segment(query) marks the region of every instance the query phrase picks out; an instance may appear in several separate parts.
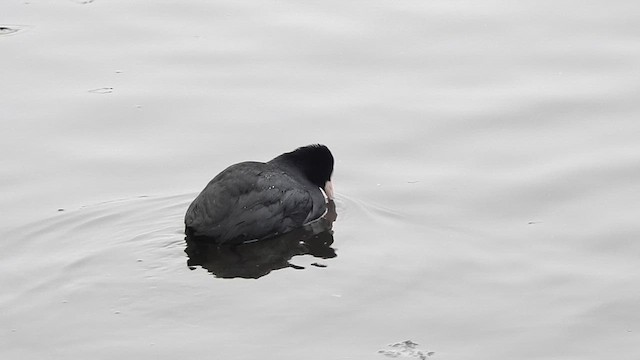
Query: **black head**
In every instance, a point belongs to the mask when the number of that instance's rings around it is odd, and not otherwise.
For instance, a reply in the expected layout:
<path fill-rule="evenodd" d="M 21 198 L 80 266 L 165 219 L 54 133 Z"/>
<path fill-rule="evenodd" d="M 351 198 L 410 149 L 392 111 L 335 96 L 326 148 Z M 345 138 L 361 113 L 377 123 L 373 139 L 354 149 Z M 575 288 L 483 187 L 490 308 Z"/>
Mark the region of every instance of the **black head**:
<path fill-rule="evenodd" d="M 325 145 L 315 144 L 297 148 L 297 149 L 291 152 L 280 155 L 272 161 L 279 162 L 285 162 L 301 170 L 304 175 L 315 185 L 319 187 L 324 188 L 327 181 L 331 180 L 334 164 L 334 159 L 329 149 Z"/>

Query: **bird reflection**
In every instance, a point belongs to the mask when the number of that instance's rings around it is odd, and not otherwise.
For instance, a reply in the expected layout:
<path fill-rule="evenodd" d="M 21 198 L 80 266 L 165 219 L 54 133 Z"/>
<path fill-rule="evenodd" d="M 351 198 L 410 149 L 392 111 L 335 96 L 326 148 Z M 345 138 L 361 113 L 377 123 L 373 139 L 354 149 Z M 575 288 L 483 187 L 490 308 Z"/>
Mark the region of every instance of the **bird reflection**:
<path fill-rule="evenodd" d="M 185 251 L 189 258 L 187 262 L 188 267 L 193 270 L 199 265 L 218 278 L 252 278 L 256 279 L 266 275 L 275 270 L 291 267 L 297 269 L 302 269 L 303 267 L 291 264 L 288 260 L 297 255 L 311 255 L 318 258 L 325 259 L 337 257 L 336 251 L 331 246 L 334 242 L 332 226 L 337 217 L 334 201 L 330 201 L 327 205 L 328 210 L 323 217 L 302 228 L 268 239 L 236 245 L 221 245 L 206 239 L 187 236 L 185 240 L 187 245 Z M 313 266 L 326 267 L 314 262 Z"/>

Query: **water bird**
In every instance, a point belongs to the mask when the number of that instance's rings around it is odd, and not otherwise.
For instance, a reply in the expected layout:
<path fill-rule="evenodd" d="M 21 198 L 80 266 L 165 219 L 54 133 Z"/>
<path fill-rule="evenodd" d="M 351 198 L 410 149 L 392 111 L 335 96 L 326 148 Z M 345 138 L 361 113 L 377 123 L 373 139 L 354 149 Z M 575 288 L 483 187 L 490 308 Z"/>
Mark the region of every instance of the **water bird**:
<path fill-rule="evenodd" d="M 273 237 L 303 226 L 321 217 L 327 209 L 325 194 L 329 201 L 333 200 L 334 192 L 331 180 L 334 164 L 334 157 L 325 145 L 315 144 L 297 148 L 290 152 L 284 153 L 267 162 L 248 161 L 232 165 L 221 172 L 212 179 L 190 205 L 185 215 L 185 232 L 187 236 L 196 239 L 210 240 L 219 244 L 231 245 Z"/>

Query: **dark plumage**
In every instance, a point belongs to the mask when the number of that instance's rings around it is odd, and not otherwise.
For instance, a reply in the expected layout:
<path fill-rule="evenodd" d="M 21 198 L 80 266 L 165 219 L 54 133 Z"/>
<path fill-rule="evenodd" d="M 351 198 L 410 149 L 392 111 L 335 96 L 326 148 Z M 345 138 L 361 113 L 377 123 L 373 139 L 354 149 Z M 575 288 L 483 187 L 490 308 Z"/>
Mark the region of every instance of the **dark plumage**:
<path fill-rule="evenodd" d="M 214 177 L 190 205 L 185 216 L 186 235 L 197 237 L 203 237 L 221 244 L 236 244 L 252 240 L 258 240 L 287 232 L 321 217 L 326 210 L 325 198 L 319 188 L 323 188 L 329 199 L 333 199 L 333 190 L 331 180 L 334 162 L 333 156 L 325 145 L 309 145 L 281 155 L 268 162 L 242 162 L 229 167 Z"/>

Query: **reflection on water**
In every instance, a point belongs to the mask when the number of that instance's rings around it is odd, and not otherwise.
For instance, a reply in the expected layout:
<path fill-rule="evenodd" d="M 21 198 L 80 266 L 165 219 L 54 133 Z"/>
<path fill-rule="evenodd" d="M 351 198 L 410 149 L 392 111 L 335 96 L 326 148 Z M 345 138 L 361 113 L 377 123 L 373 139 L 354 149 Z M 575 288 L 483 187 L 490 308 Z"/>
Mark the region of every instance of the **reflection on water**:
<path fill-rule="evenodd" d="M 270 239 L 245 243 L 238 245 L 220 245 L 202 238 L 193 238 L 189 236 L 185 238 L 187 245 L 185 251 L 189 258 L 187 264 L 192 271 L 197 266 L 201 266 L 217 277 L 222 278 L 259 278 L 268 274 L 272 271 L 285 268 L 303 269 L 303 267 L 290 263 L 291 257 L 301 255 L 311 255 L 318 258 L 325 259 L 337 257 L 336 251 L 331 246 L 334 242 L 332 226 L 337 217 L 335 203 L 331 200 L 328 204 L 328 211 L 323 217 L 304 227 Z M 324 267 L 325 265 L 314 263 L 315 266 Z"/>

